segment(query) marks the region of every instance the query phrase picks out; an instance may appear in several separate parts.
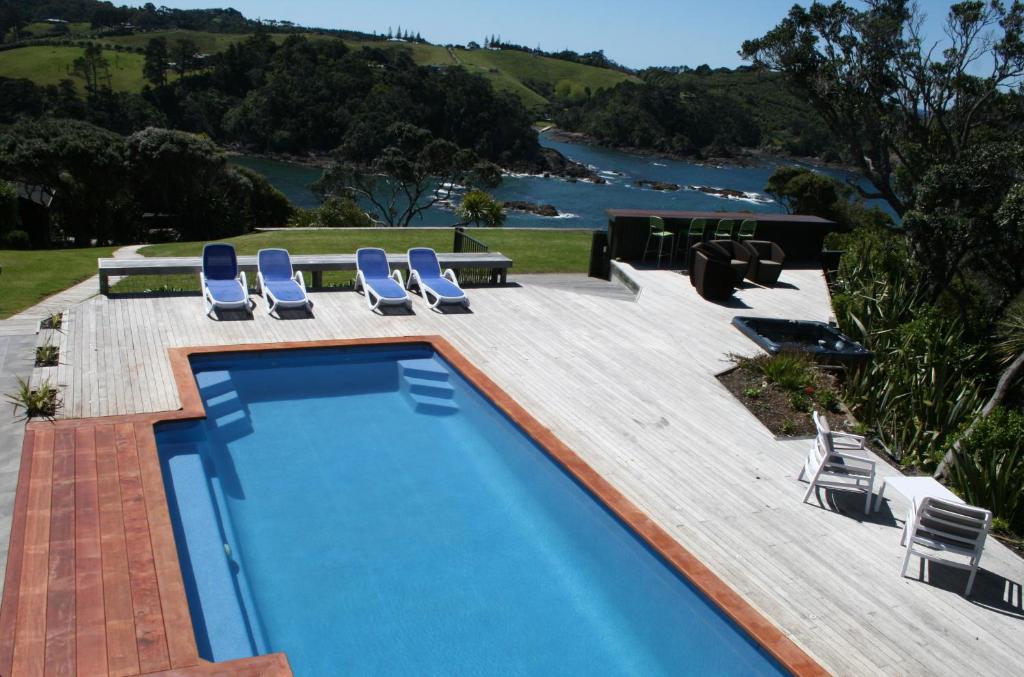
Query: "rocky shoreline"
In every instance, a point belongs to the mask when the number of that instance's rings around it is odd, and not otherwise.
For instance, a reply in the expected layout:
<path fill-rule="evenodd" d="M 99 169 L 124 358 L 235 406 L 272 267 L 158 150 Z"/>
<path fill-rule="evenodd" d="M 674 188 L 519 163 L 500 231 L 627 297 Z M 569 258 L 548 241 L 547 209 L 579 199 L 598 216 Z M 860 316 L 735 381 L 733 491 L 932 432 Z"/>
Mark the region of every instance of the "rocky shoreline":
<path fill-rule="evenodd" d="M 568 131 L 552 127 L 542 132 L 555 140 L 572 144 L 583 144 L 627 153 L 640 156 L 677 161 L 701 165 L 753 167 L 780 161 L 800 163 L 819 168 L 824 168 L 855 173 L 859 171 L 856 167 L 838 162 L 830 162 L 813 157 L 791 156 L 770 153 L 754 148 L 741 148 L 736 155 L 720 157 L 713 156 L 707 157 L 691 156 L 652 150 L 647 148 L 608 145 L 584 133 Z"/>
<path fill-rule="evenodd" d="M 546 178 L 556 177 L 571 181 L 581 180 L 603 185 L 606 180 L 584 165 L 567 158 L 557 150 L 542 147 L 538 158 L 534 161 L 523 161 L 501 168 L 504 172 L 536 175 Z M 244 156 L 316 168 L 323 170 L 329 167 L 334 160 L 331 156 L 312 153 L 297 155 L 285 153 L 259 152 L 249 150 L 237 145 L 225 146 L 225 154 L 229 156 Z"/>

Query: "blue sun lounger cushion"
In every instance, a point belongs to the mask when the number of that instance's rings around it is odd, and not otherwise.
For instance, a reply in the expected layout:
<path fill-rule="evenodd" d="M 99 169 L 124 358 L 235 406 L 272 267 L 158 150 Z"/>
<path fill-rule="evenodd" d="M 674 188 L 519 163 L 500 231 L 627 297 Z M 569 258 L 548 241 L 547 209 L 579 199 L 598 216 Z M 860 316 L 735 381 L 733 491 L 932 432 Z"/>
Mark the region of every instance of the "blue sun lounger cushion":
<path fill-rule="evenodd" d="M 356 281 L 356 289 L 363 291 L 368 305 L 372 311 L 382 305 L 405 305 L 411 308 L 411 301 L 404 287 L 401 273 L 397 270 L 391 272 L 385 250 L 378 248 L 359 248 L 356 253 L 357 276 Z"/>

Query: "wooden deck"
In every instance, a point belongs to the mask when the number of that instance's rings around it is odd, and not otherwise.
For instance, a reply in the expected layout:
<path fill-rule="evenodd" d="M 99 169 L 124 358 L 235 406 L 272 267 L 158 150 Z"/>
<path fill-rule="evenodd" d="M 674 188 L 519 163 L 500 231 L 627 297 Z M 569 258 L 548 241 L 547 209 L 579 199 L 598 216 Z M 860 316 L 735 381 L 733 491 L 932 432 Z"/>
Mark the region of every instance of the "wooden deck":
<path fill-rule="evenodd" d="M 472 313 L 434 313 L 417 301 L 414 315 L 375 316 L 355 292 L 313 293 L 317 318 L 274 320 L 259 308 L 254 319 L 217 322 L 203 318 L 199 297 L 89 299 L 68 312 L 61 341 L 62 366 L 35 373 L 64 386 L 65 418 L 144 414 L 112 427 L 102 421 L 32 425 L 23 465 L 13 538 L 25 542 L 21 558 L 8 566 L 7 586 L 18 584 L 24 601 L 0 609 L 0 627 L 17 627 L 12 637 L 0 637 L 0 674 L 36 674 L 52 667 L 106 665 L 111 673 L 128 674 L 198 666 L 197 659 L 166 617 L 180 617 L 182 609 L 163 605 L 180 582 L 176 558 L 154 545 L 152 561 L 132 555 L 155 521 L 167 518 L 158 468 L 145 460 L 153 456 L 150 413 L 181 406 L 167 349 L 173 347 L 437 334 L 452 344 L 617 489 L 826 668 L 838 674 L 1012 674 L 1019 670 L 1024 627 L 1020 585 L 1024 564 L 1001 545 L 989 542 L 972 598 L 961 597 L 962 573 L 933 565 L 930 583 L 900 578 L 899 522 L 907 506 L 898 498 L 888 498 L 880 513 L 865 520 L 854 499 L 824 497 L 825 505 L 800 503 L 805 486 L 796 480 L 806 443 L 777 441 L 712 376 L 726 367 L 725 353 L 755 351 L 753 344 L 728 324 L 734 314 L 826 319 L 831 312 L 820 272 L 787 270 L 778 289 L 744 288 L 731 308 L 702 301 L 682 277 L 665 271 L 636 271 L 644 290 L 636 303 L 607 283 L 568 276 L 518 276 L 516 286 L 472 290 Z M 106 520 L 124 524 L 124 541 L 87 538 Z M 102 622 L 107 632 L 103 650 L 87 630 Z"/>

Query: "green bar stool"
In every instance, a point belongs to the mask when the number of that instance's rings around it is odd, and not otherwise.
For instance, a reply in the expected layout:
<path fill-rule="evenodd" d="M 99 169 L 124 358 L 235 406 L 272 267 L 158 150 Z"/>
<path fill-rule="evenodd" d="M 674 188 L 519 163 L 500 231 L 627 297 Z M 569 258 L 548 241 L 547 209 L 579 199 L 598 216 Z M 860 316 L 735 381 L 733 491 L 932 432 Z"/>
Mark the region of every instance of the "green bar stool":
<path fill-rule="evenodd" d="M 732 239 L 733 233 L 736 227 L 736 221 L 731 219 L 723 219 L 718 222 L 713 239 L 720 240 L 725 240 Z"/>
<path fill-rule="evenodd" d="M 756 220 L 747 219 L 741 222 L 737 236 L 737 240 L 750 240 L 754 239 L 758 225 Z"/>
<path fill-rule="evenodd" d="M 694 244 L 704 241 L 707 228 L 709 223 L 707 219 L 701 218 L 693 218 L 690 222 L 687 232 L 686 245 L 686 249 L 684 253 L 684 260 L 686 263 L 686 270 L 688 271 L 692 263 L 692 248 Z"/>
<path fill-rule="evenodd" d="M 672 232 L 667 230 L 663 219 L 652 215 L 649 219 L 649 233 L 642 261 L 646 261 L 648 254 L 655 252 L 657 253 L 657 266 L 660 266 L 661 259 L 665 252 L 666 240 L 668 248 L 667 253 L 670 257 L 670 264 L 673 251 L 672 246 L 674 235 Z"/>

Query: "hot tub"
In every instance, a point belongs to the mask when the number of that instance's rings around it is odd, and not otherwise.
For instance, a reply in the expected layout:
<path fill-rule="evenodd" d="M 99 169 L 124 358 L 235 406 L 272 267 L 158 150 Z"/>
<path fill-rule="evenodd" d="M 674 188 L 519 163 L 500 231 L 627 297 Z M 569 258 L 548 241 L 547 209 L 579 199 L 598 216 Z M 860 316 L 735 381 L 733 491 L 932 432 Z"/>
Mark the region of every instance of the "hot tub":
<path fill-rule="evenodd" d="M 731 321 L 735 326 L 766 351 L 772 354 L 783 352 L 803 352 L 811 354 L 817 361 L 839 363 L 859 363 L 871 359 L 873 353 L 840 332 L 837 327 L 823 322 L 737 316 Z"/>

